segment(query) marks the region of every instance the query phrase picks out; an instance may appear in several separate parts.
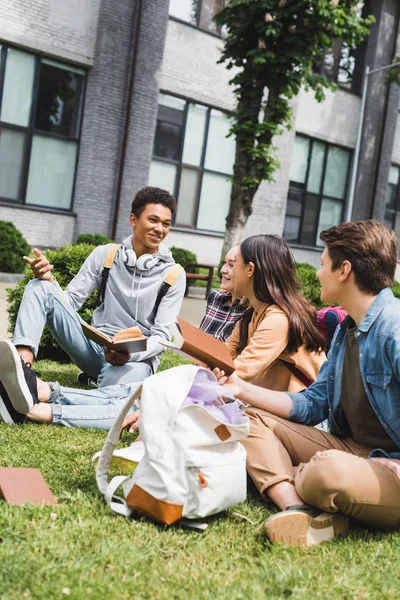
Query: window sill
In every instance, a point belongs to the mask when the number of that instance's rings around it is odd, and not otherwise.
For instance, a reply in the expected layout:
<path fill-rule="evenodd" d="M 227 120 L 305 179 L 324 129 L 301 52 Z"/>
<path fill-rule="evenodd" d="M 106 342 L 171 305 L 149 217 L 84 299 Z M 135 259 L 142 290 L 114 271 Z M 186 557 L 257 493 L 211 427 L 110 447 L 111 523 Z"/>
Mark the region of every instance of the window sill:
<path fill-rule="evenodd" d="M 213 37 L 221 40 L 223 39 L 221 35 L 212 32 L 193 24 L 178 18 L 170 15 L 169 20 L 185 25 L 200 32 L 204 33 Z"/>
<path fill-rule="evenodd" d="M 63 209 L 55 208 L 44 206 L 33 205 L 23 204 L 9 200 L 0 198 L 0 206 L 11 208 L 36 211 L 35 212 L 56 214 L 61 215 L 68 216 L 76 218 L 76 213 L 69 209 Z"/>
<path fill-rule="evenodd" d="M 318 252 L 318 253 L 322 253 L 324 246 L 309 246 L 298 244 L 287 242 L 290 247 L 290 248 L 302 250 Z"/>
<path fill-rule="evenodd" d="M 174 232 L 174 231 L 178 232 L 196 234 L 203 236 L 222 238 L 224 238 L 225 233 L 221 232 L 217 232 L 213 231 L 196 229 L 193 227 L 176 226 L 172 226 L 169 230 Z"/>

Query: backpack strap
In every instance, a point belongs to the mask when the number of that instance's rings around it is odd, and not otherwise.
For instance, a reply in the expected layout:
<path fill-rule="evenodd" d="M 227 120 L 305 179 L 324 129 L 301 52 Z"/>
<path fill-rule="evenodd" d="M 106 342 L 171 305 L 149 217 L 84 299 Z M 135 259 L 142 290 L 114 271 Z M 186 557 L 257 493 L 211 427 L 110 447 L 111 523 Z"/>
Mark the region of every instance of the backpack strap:
<path fill-rule="evenodd" d="M 101 276 L 101 281 L 99 289 L 99 302 L 101 305 L 104 301 L 106 286 L 109 274 L 109 272 L 112 267 L 117 253 L 121 245 L 122 244 L 113 244 L 109 249 L 104 260 L 103 266 L 103 270 Z"/>
<path fill-rule="evenodd" d="M 141 396 L 142 390 L 142 383 L 138 383 L 135 391 L 122 408 L 120 413 L 116 418 L 108 434 L 100 455 L 96 471 L 96 479 L 99 490 L 104 496 L 107 503 L 113 511 L 128 517 L 132 512 L 123 498 L 113 495 L 117 488 L 130 478 L 126 476 L 118 476 L 114 478 L 108 483 L 108 471 L 113 455 L 114 450 L 119 441 L 123 422 L 129 410 L 137 399 Z"/>
<path fill-rule="evenodd" d="M 164 281 L 159 289 L 152 313 L 152 317 L 154 318 L 158 310 L 161 301 L 164 297 L 170 288 L 175 283 L 177 279 L 184 270 L 180 264 L 175 264 L 171 271 L 167 275 L 164 280 Z"/>
<path fill-rule="evenodd" d="M 307 388 L 313 383 L 305 374 L 292 363 L 290 363 L 281 359 L 280 360 L 296 378 Z"/>

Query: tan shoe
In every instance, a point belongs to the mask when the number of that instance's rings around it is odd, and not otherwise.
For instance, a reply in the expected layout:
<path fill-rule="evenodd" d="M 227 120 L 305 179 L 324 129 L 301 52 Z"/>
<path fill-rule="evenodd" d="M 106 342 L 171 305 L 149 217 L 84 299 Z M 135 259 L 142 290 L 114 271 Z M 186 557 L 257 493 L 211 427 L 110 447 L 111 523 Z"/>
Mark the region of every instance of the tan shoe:
<path fill-rule="evenodd" d="M 294 546 L 300 546 L 309 547 L 334 538 L 346 532 L 349 528 L 349 521 L 348 517 L 334 513 L 326 513 L 312 507 L 304 505 L 290 507 L 286 510 L 270 517 L 264 524 L 264 530 L 268 538 L 273 542 L 282 543 Z"/>

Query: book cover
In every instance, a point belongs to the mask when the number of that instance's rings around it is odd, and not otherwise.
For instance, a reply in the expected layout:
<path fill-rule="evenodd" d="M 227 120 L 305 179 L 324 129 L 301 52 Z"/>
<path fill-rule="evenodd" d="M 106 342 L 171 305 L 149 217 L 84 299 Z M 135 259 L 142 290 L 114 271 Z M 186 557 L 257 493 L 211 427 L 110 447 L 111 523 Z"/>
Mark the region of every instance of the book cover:
<path fill-rule="evenodd" d="M 81 326 L 85 336 L 101 346 L 105 345 L 121 352 L 134 353 L 144 351 L 147 349 L 147 339 L 140 331 L 138 327 L 132 328 L 118 332 L 112 339 L 101 331 L 86 323 L 82 323 Z"/>
<path fill-rule="evenodd" d="M 34 504 L 56 505 L 56 501 L 41 473 L 39 469 L 35 468 L 0 468 L 0 491 L 5 501 L 11 504 L 20 505 L 26 502 Z"/>
<path fill-rule="evenodd" d="M 179 317 L 177 319 L 177 333 L 174 337 L 174 342 L 168 342 L 166 341 L 160 342 L 165 346 L 180 354 L 185 356 L 197 364 L 203 366 L 207 366 L 213 369 L 217 367 L 221 369 L 228 375 L 232 374 L 235 369 L 233 360 L 225 344 L 206 333 Z"/>

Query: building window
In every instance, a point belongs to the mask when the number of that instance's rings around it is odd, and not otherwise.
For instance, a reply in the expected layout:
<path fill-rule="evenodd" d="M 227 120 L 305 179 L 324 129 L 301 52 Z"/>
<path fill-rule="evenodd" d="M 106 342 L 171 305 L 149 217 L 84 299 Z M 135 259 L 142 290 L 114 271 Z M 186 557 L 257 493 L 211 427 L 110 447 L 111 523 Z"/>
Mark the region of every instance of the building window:
<path fill-rule="evenodd" d="M 290 174 L 290 183 L 283 235 L 288 242 L 309 246 L 319 246 L 323 245 L 319 238 L 320 232 L 340 222 L 343 217 L 350 158 L 350 151 L 296 134 Z"/>
<path fill-rule="evenodd" d="M 390 229 L 393 229 L 396 233 L 397 238 L 400 239 L 400 170 L 400 166 L 396 165 L 391 165 L 389 173 L 389 177 L 386 196 L 386 200 L 384 224 Z"/>
<path fill-rule="evenodd" d="M 191 24 L 199 28 L 214 34 L 221 35 L 220 27 L 214 22 L 213 17 L 224 8 L 224 0 L 170 0 L 169 9 L 170 16 Z"/>
<path fill-rule="evenodd" d="M 174 225 L 218 232 L 225 231 L 225 220 L 229 210 L 231 187 L 230 179 L 232 175 L 235 156 L 235 143 L 232 137 L 227 138 L 230 127 L 229 116 L 222 111 L 165 94 L 160 94 L 152 163 L 150 170 L 149 183 L 167 190 L 174 194 L 178 201 Z"/>
<path fill-rule="evenodd" d="M 80 131 L 86 71 L 8 46 L 4 45 L 0 47 L 0 199 L 22 204 L 70 210 L 72 206 L 72 198 Z"/>

